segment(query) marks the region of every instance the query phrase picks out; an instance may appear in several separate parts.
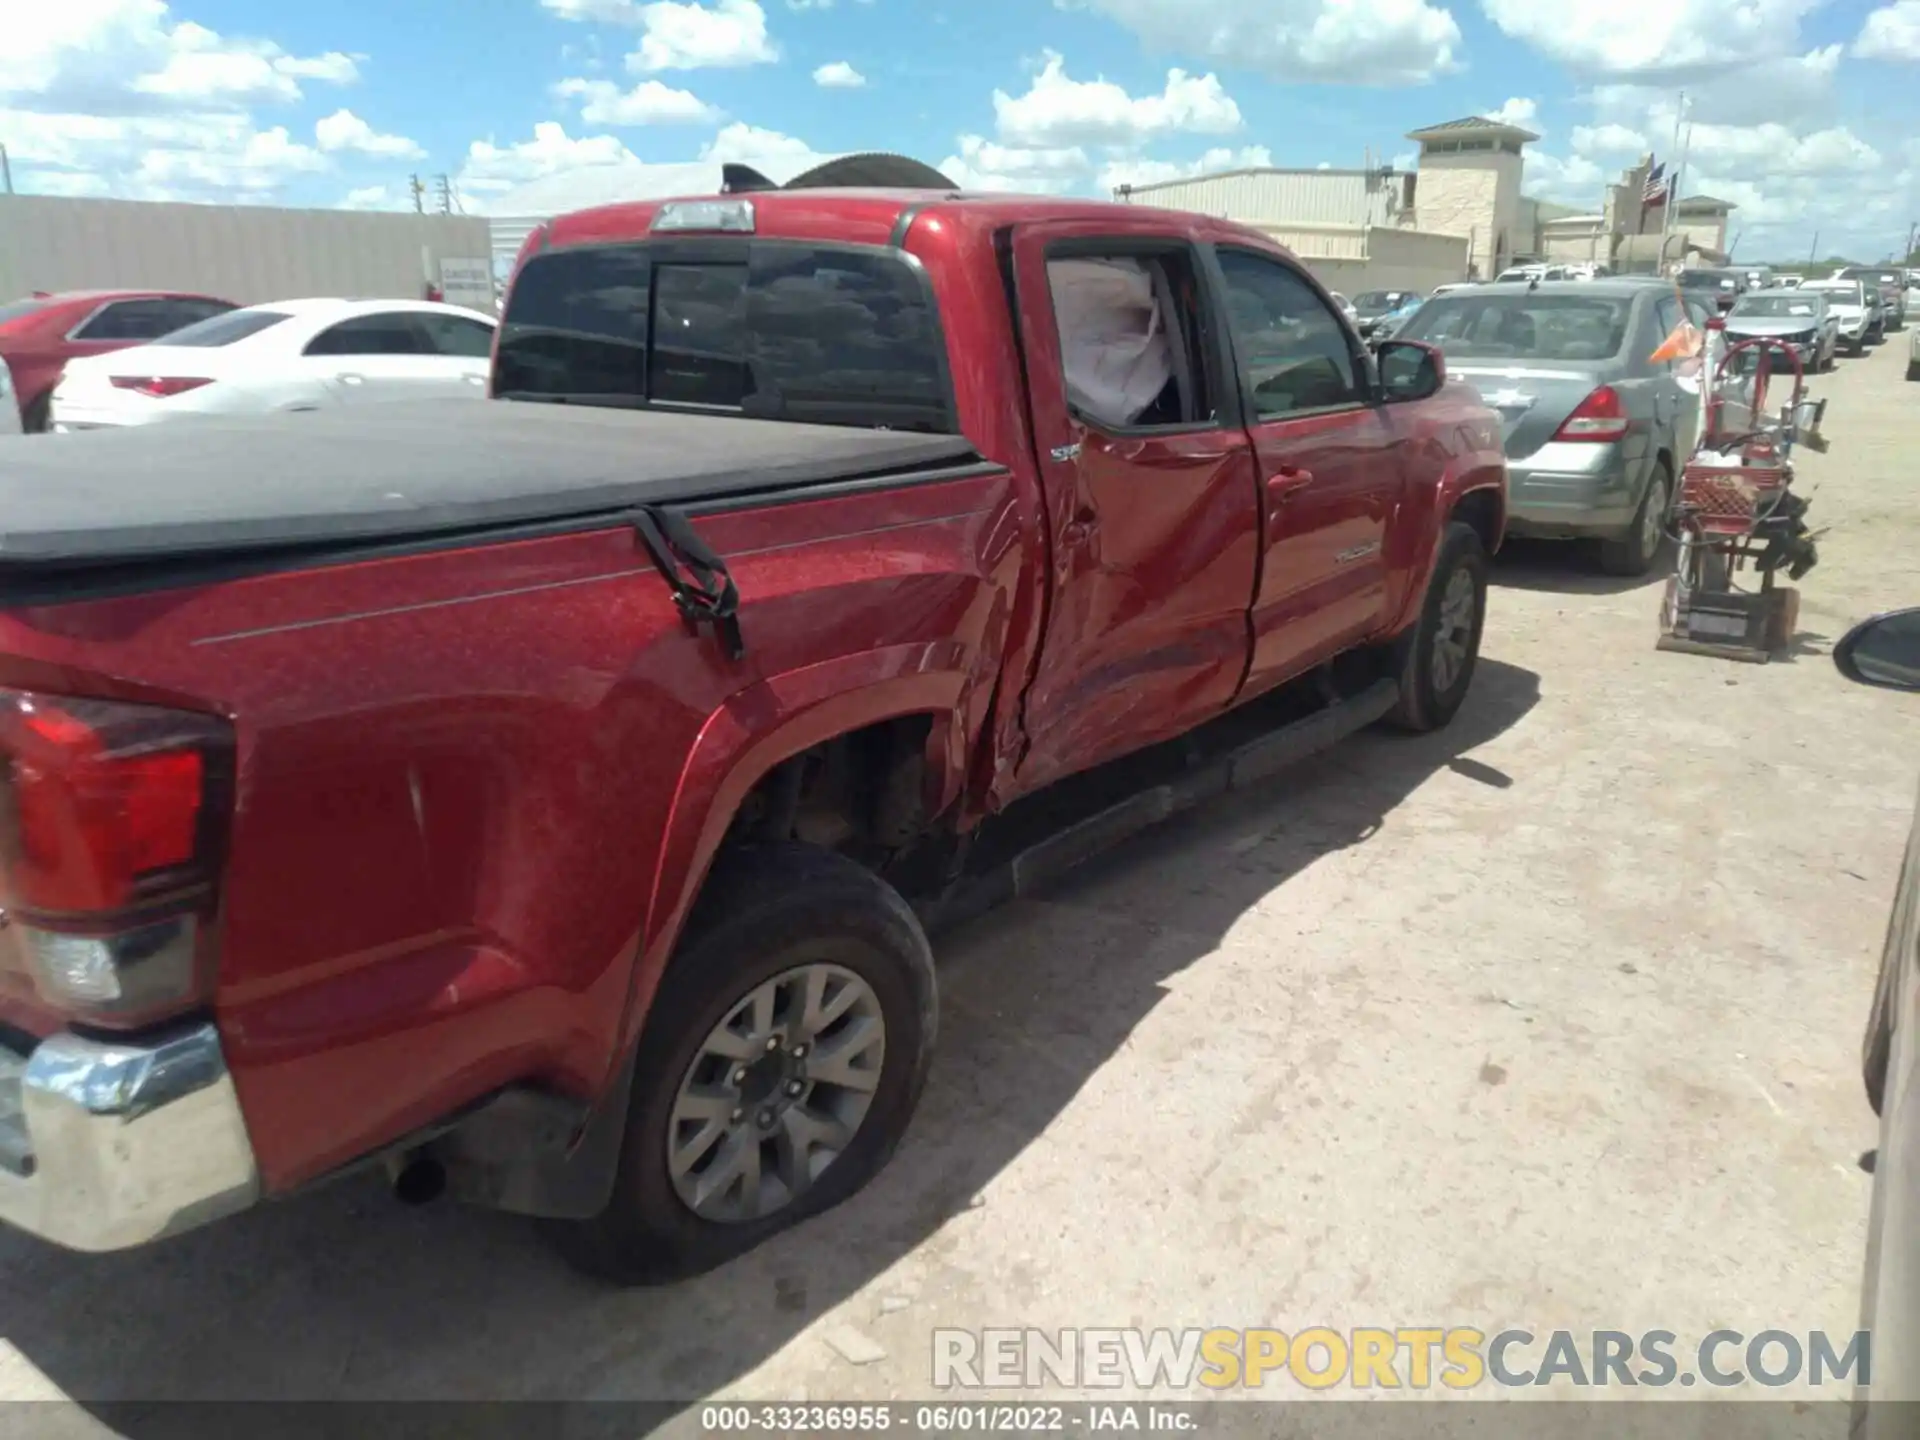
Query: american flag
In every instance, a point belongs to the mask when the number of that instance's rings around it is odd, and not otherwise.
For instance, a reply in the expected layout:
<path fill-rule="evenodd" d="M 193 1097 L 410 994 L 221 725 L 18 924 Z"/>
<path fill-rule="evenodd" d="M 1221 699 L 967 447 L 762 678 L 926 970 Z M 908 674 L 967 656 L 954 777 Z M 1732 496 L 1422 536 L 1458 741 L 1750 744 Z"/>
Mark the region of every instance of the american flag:
<path fill-rule="evenodd" d="M 1652 165 L 1649 169 L 1643 186 L 1642 199 L 1643 207 L 1664 203 L 1667 186 L 1664 163 Z"/>

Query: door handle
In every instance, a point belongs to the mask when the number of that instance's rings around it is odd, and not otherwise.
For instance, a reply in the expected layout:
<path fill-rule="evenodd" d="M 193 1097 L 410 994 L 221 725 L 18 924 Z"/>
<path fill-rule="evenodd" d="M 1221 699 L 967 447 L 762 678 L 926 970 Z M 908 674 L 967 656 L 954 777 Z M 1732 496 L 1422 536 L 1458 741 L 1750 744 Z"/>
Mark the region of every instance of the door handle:
<path fill-rule="evenodd" d="M 1266 477 L 1265 484 L 1269 497 L 1275 501 L 1283 500 L 1312 483 L 1313 477 L 1310 471 L 1295 466 L 1281 466 Z"/>

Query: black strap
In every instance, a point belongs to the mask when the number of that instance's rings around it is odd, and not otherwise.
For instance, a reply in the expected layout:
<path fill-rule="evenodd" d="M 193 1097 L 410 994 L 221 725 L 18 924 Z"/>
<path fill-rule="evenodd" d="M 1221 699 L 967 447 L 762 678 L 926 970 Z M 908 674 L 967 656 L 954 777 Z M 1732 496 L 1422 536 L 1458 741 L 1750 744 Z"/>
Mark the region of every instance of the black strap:
<path fill-rule="evenodd" d="M 730 660 L 740 660 L 746 652 L 738 617 L 738 591 L 723 560 L 704 541 L 680 512 L 667 507 L 643 506 L 633 510 L 630 517 L 638 535 L 671 590 L 677 607 L 693 632 L 704 622 L 712 624 Z"/>

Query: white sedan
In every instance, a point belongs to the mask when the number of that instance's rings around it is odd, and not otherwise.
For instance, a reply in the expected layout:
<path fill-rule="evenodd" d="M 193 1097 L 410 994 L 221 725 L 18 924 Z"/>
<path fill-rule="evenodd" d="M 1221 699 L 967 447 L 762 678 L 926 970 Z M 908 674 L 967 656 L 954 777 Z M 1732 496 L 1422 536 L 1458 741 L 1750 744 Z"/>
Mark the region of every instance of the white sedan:
<path fill-rule="evenodd" d="M 56 433 L 143 424 L 197 416 L 317 410 L 337 406 L 450 396 L 485 398 L 496 321 L 483 313 L 440 303 L 392 300 L 305 299 L 264 304 L 225 312 L 143 345 L 68 362 L 52 397 L 51 427 Z"/>

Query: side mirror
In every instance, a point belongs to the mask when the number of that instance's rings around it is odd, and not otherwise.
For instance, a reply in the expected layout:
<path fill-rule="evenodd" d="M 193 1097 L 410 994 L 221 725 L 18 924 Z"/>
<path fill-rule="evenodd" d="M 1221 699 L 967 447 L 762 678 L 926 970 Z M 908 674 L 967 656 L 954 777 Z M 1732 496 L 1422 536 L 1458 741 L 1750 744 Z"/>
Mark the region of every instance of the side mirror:
<path fill-rule="evenodd" d="M 1417 341 L 1388 339 L 1374 346 L 1383 399 L 1390 403 L 1425 399 L 1437 393 L 1446 380 L 1445 358 L 1436 347 Z"/>
<path fill-rule="evenodd" d="M 1909 692 L 1920 691 L 1920 607 L 1881 614 L 1855 625 L 1836 646 L 1832 655 L 1837 668 L 1847 679 L 1866 685 Z"/>

